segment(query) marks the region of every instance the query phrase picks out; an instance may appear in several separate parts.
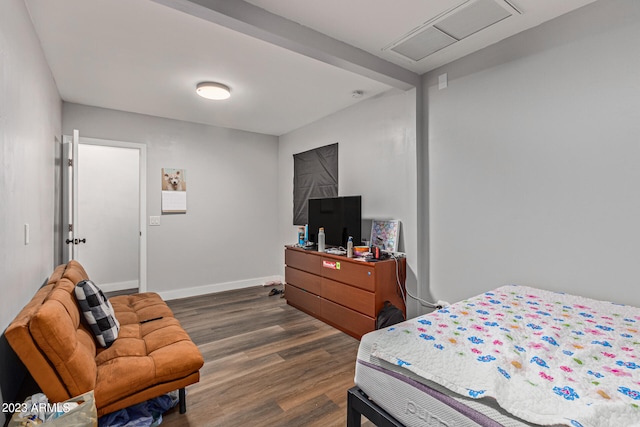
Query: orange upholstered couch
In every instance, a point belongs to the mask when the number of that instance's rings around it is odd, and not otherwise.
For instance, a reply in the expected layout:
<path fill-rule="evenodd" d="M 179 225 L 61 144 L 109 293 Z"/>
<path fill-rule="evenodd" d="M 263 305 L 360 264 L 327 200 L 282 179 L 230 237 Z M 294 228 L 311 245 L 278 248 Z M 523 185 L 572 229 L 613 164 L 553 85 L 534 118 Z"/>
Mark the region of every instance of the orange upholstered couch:
<path fill-rule="evenodd" d="M 180 390 L 180 413 L 185 411 L 185 387 L 199 381 L 199 370 L 203 364 L 202 355 L 164 301 L 155 292 L 113 297 L 109 299 L 120 326 L 118 337 L 112 345 L 106 349 L 98 346 L 91 331 L 85 324 L 75 297 L 74 288 L 79 281 L 88 279 L 87 273 L 78 262 L 72 261 L 56 268 L 49 280 L 18 315 L 5 332 L 7 340 L 51 402 L 60 402 L 94 389 L 98 415 L 109 413 L 175 390 Z"/>

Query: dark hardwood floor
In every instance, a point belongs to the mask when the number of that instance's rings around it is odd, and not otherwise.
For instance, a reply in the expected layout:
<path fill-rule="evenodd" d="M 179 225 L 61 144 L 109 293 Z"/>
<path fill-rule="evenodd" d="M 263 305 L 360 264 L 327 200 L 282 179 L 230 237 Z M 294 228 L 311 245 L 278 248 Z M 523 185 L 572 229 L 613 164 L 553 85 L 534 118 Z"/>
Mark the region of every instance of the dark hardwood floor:
<path fill-rule="evenodd" d="M 205 359 L 199 383 L 187 388 L 187 413 L 182 415 L 175 408 L 165 414 L 162 425 L 167 427 L 178 426 L 307 426 L 326 427 L 346 425 L 346 392 L 353 384 L 356 355 L 359 341 L 288 305 L 280 295 L 267 296 L 271 288 L 254 287 L 244 289 L 169 301 L 169 306 L 200 349 Z M 363 426 L 373 426 L 363 418 Z"/>

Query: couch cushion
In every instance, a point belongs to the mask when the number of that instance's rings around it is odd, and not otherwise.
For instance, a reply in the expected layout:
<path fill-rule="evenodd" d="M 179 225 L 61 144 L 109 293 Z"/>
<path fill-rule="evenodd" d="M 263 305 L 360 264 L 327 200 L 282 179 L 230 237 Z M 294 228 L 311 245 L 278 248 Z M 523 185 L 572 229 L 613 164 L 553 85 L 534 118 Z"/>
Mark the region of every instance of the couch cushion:
<path fill-rule="evenodd" d="M 114 315 L 113 307 L 100 289 L 91 280 L 83 280 L 78 282 L 75 288 L 75 295 L 82 311 L 85 319 L 95 336 L 97 341 L 103 347 L 107 348 L 117 339 L 120 326 L 117 319 Z"/>
<path fill-rule="evenodd" d="M 80 263 L 75 260 L 71 260 L 67 264 L 63 274 L 62 278 L 68 279 L 71 283 L 76 284 L 82 280 L 88 280 L 89 277 L 84 268 Z"/>
<path fill-rule="evenodd" d="M 62 373 L 59 369 L 67 358 L 73 358 L 78 365 L 84 366 L 82 377 L 79 381 L 85 391 L 94 388 L 96 371 L 95 360 L 95 341 L 82 324 L 78 326 L 79 312 L 75 298 L 69 295 L 76 283 L 71 281 L 86 278 L 86 273 L 79 263 L 72 261 L 67 264 L 59 265 L 50 276 L 46 285 L 39 289 L 33 298 L 21 311 L 5 332 L 7 340 L 25 365 L 42 390 L 52 402 L 63 401 L 79 394 L 69 390 L 75 387 L 65 385 L 65 378 L 74 380 L 73 375 L 66 371 Z M 41 332 L 39 326 L 46 324 L 45 318 L 50 317 L 56 319 L 63 318 L 65 310 L 71 322 L 60 322 L 56 327 L 62 329 L 54 332 L 50 330 Z M 71 345 L 65 349 L 69 353 L 50 356 L 56 345 L 51 345 L 58 335 L 71 338 L 64 342 Z M 38 320 L 31 322 L 44 304 L 56 305 L 40 313 Z M 68 325 L 77 329 L 75 337 Z M 41 348 L 39 341 L 44 343 Z M 88 378 L 83 375 L 88 373 Z"/>
<path fill-rule="evenodd" d="M 141 294 L 117 296 L 111 298 L 116 317 L 120 320 L 121 327 L 118 339 L 108 349 L 99 349 L 96 359 L 98 377 L 95 394 L 97 404 L 101 407 L 107 405 L 128 393 L 135 394 L 155 384 L 169 382 L 185 377 L 197 371 L 203 364 L 202 355 L 167 305 L 158 294 L 149 292 Z"/>
<path fill-rule="evenodd" d="M 94 341 L 87 330 L 80 325 L 80 315 L 78 311 L 74 296 L 67 290 L 70 286 L 58 286 L 49 295 L 37 312 L 33 316 L 29 324 L 29 331 L 38 347 L 54 367 L 59 377 L 71 396 L 75 396 L 95 388 L 97 375 L 97 368 L 95 360 L 96 348 Z M 47 385 L 41 386 L 50 399 Z M 62 278 L 61 282 L 67 280 Z"/>

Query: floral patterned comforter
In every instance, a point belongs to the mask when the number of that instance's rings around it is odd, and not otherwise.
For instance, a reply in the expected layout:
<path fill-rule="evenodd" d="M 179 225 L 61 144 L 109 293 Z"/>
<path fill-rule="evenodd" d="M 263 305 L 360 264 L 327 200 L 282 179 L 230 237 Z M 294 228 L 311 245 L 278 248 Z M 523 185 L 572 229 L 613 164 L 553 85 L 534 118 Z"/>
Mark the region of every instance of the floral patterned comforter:
<path fill-rule="evenodd" d="M 640 426 L 640 309 L 633 307 L 521 286 L 509 285 L 452 305 L 441 310 L 403 322 L 380 332 L 372 350 L 372 356 L 388 361 L 444 386 L 457 393 L 476 398 L 493 397 L 507 411 L 527 421 L 540 424 L 561 424 L 579 427 Z"/>

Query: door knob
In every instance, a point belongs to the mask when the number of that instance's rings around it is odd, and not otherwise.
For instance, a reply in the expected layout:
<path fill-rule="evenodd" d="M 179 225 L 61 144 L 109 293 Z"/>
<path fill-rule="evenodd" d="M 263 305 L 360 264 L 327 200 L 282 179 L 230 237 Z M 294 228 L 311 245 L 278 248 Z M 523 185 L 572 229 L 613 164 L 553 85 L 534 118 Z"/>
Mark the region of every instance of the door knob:
<path fill-rule="evenodd" d="M 77 238 L 73 240 L 69 239 L 66 239 L 66 244 L 70 244 L 72 243 L 76 245 L 80 243 L 86 243 L 86 238 L 81 239 L 77 239 Z"/>

